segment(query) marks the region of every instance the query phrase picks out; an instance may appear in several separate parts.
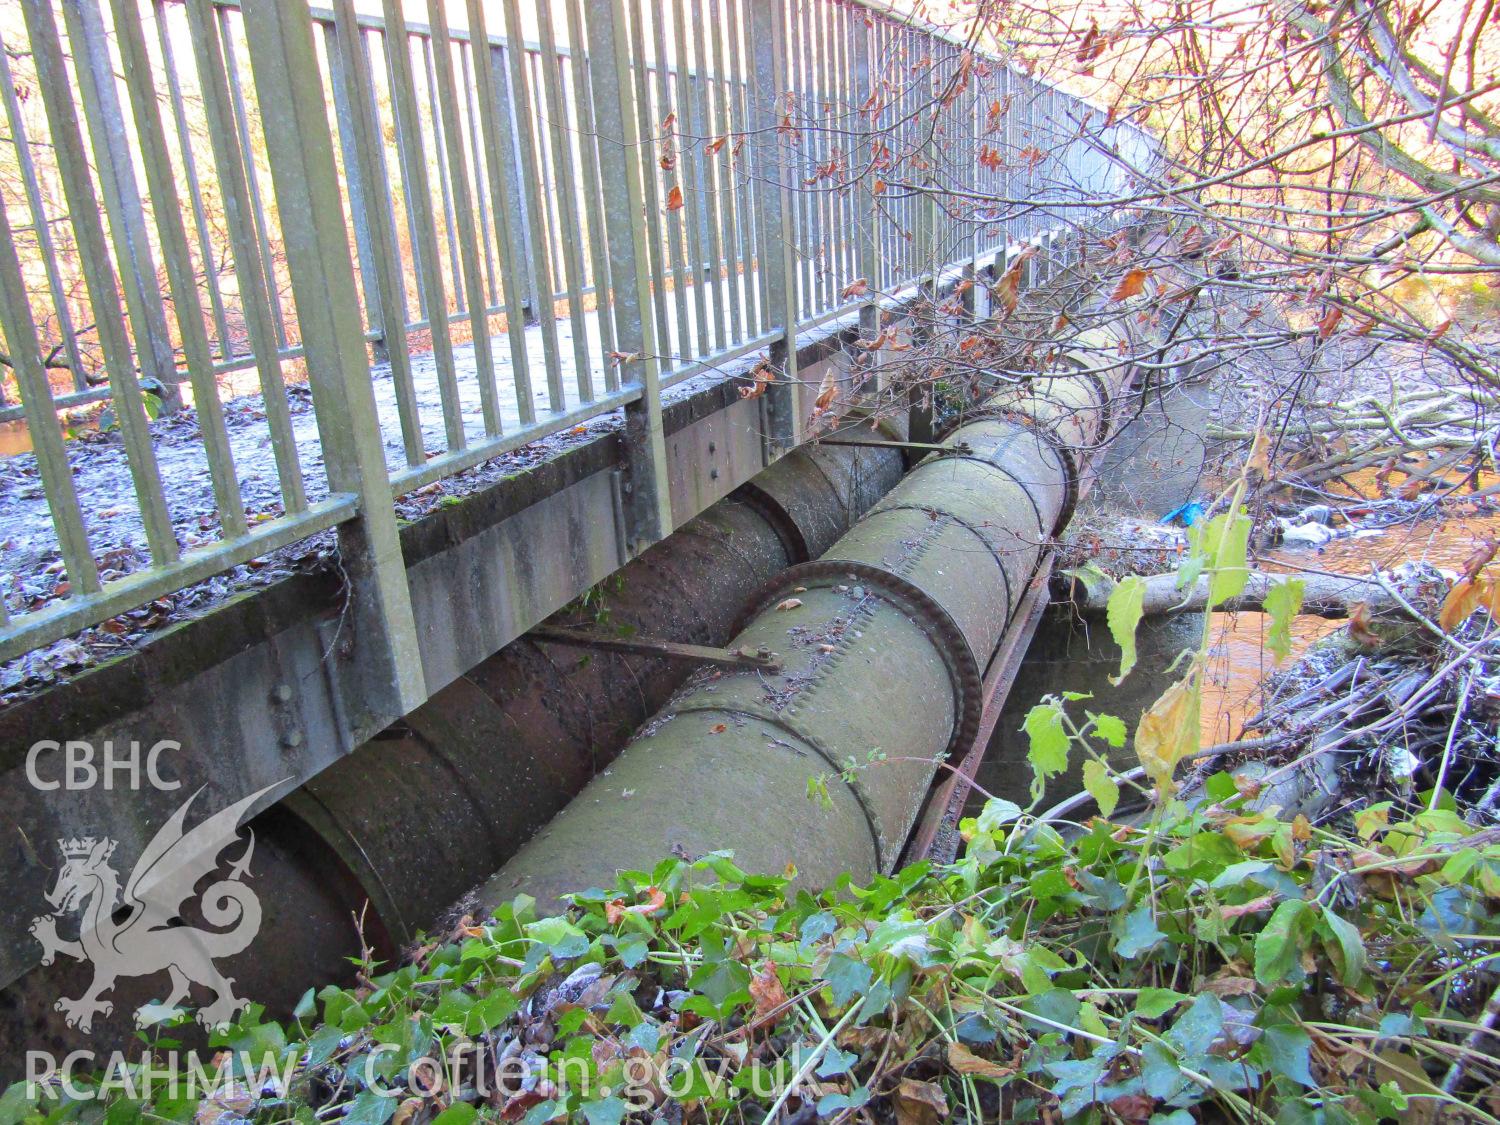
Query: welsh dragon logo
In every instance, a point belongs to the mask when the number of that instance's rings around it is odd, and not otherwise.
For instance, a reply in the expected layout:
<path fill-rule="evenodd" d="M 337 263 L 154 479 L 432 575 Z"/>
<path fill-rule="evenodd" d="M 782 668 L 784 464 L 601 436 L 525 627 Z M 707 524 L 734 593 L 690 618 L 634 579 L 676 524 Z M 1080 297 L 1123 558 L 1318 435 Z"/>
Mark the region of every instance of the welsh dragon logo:
<path fill-rule="evenodd" d="M 110 863 L 116 841 L 89 837 L 57 841 L 65 862 L 46 898 L 54 912 L 33 919 L 31 932 L 43 946 L 42 965 L 51 965 L 58 953 L 92 963 L 95 975 L 89 988 L 77 999 L 60 998 L 56 1003 L 68 1025 L 89 1033 L 95 1015 L 109 1016 L 114 1004 L 102 998 L 120 978 L 143 977 L 166 970 L 171 989 L 164 1003 L 143 1005 L 135 1014 L 142 1027 L 177 1011 L 195 982 L 213 991 L 214 999 L 197 1011 L 198 1022 L 210 1029 L 231 1021 L 249 1002 L 234 995 L 231 981 L 216 968 L 213 961 L 243 951 L 257 934 L 262 918 L 258 896 L 244 883 L 255 844 L 253 832 L 225 878 L 211 883 L 196 900 L 203 920 L 219 930 L 203 930 L 181 922 L 181 911 L 195 896 L 196 884 L 218 868 L 220 854 L 236 840 L 241 817 L 273 784 L 212 815 L 193 828 L 184 832 L 185 815 L 202 789 L 194 793 L 157 832 L 140 857 L 121 894 L 118 875 Z M 81 915 L 79 940 L 66 940 L 58 934 L 57 921 L 75 912 Z"/>

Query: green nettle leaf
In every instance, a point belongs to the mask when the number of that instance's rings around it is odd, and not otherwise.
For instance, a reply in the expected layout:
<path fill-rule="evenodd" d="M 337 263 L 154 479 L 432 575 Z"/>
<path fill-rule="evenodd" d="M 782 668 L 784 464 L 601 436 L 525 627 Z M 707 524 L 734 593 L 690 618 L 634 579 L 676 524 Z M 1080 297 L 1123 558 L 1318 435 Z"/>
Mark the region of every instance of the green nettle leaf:
<path fill-rule="evenodd" d="M 1212 571 L 1207 608 L 1211 609 L 1229 599 L 1242 593 L 1248 581 L 1248 543 L 1251 526 L 1250 518 L 1241 512 L 1227 512 L 1214 517 L 1195 537 L 1195 550 L 1204 560 L 1205 568 Z"/>
<path fill-rule="evenodd" d="M 1083 766 L 1083 780 L 1086 791 L 1095 799 L 1102 816 L 1106 818 L 1111 816 L 1118 802 L 1119 796 L 1119 788 L 1106 765 L 1097 759 L 1090 759 Z"/>
<path fill-rule="evenodd" d="M 1089 716 L 1094 724 L 1094 732 L 1102 739 L 1110 745 L 1116 748 L 1122 748 L 1125 744 L 1127 737 L 1127 727 L 1123 720 L 1112 714 L 1097 714 L 1089 712 Z"/>
<path fill-rule="evenodd" d="M 1256 979 L 1263 985 L 1271 985 L 1284 979 L 1298 963 L 1301 936 L 1310 910 L 1308 903 L 1300 899 L 1288 899 L 1278 905 L 1263 930 L 1256 937 L 1254 949 L 1254 971 Z"/>
<path fill-rule="evenodd" d="M 1029 739 L 1028 758 L 1034 775 L 1031 787 L 1032 800 L 1039 800 L 1044 792 L 1047 777 L 1066 772 L 1068 760 L 1069 737 L 1063 725 L 1063 713 L 1055 703 L 1041 703 L 1032 707 L 1024 720 L 1023 728 Z"/>
<path fill-rule="evenodd" d="M 1270 626 L 1267 634 L 1266 647 L 1277 663 L 1285 659 L 1291 652 L 1291 621 L 1301 609 L 1306 583 L 1301 579 L 1290 579 L 1272 585 L 1265 596 L 1264 603 L 1265 612 L 1270 616 Z"/>
<path fill-rule="evenodd" d="M 1146 584 L 1144 578 L 1132 575 L 1121 580 L 1109 597 L 1106 608 L 1106 619 L 1113 639 L 1122 650 L 1120 671 L 1118 675 L 1110 678 L 1112 683 L 1117 685 L 1124 680 L 1136 663 L 1136 630 L 1143 613 Z"/>

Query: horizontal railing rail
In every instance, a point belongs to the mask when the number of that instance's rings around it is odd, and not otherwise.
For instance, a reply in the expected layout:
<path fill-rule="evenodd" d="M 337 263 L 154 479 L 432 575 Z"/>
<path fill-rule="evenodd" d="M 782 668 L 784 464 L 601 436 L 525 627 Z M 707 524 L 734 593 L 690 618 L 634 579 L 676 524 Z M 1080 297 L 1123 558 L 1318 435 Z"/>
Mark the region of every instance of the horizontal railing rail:
<path fill-rule="evenodd" d="M 426 0 L 424 21 L 407 20 L 402 0 L 382 0 L 379 15 L 348 0 L 311 8 L 302 0 L 22 0 L 0 17 L 0 86 L 10 142 L 0 148 L 0 421 L 23 425 L 47 518 L 30 536 L 0 601 L 0 660 L 8 660 L 269 552 L 334 528 L 387 673 L 381 690 L 397 701 L 422 697 L 392 500 L 547 435 L 623 409 L 628 457 L 627 541 L 637 550 L 670 530 L 661 417 L 661 389 L 761 351 L 783 375 L 767 406 L 777 450 L 801 440 L 792 400 L 798 334 L 849 315 L 876 336 L 879 298 L 1046 233 L 1058 220 L 1018 202 L 1041 191 L 1084 199 L 1120 194 L 1124 180 L 1108 149 L 1151 142 L 1130 124 L 1084 133 L 1094 109 L 935 30 L 855 0 Z M 96 462 L 112 457 L 128 490 L 100 510 Z M 107 449 L 74 439 L 77 427 L 119 431 Z M 193 428 L 158 418 L 192 408 Z"/>

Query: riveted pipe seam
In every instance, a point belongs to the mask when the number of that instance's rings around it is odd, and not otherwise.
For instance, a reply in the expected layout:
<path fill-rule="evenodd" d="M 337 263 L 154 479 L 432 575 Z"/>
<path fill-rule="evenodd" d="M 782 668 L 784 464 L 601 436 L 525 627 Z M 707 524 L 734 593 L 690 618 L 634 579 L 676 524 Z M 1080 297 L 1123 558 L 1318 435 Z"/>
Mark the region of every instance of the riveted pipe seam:
<path fill-rule="evenodd" d="M 945 755 L 967 737 L 971 742 L 979 721 L 981 706 L 981 668 L 967 638 L 943 605 L 917 585 L 898 574 L 865 563 L 833 557 L 798 565 L 776 579 L 760 601 L 760 611 L 794 588 L 816 582 L 829 586 L 853 583 L 875 589 L 891 605 L 927 632 L 933 647 L 945 663 L 956 697 L 954 731 Z M 791 715 L 811 701 L 820 682 L 816 675 L 808 683 L 806 693 L 786 708 Z"/>

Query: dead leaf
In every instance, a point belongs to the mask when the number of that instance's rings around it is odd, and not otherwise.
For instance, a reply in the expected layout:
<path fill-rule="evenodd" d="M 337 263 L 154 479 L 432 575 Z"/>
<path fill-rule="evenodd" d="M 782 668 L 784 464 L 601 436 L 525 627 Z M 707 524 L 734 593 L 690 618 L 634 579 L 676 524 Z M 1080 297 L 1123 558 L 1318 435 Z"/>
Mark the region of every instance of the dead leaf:
<path fill-rule="evenodd" d="M 840 296 L 845 299 L 853 297 L 865 295 L 869 290 L 869 285 L 867 279 L 863 278 L 858 278 L 845 287 Z"/>
<path fill-rule="evenodd" d="M 831 365 L 821 381 L 818 393 L 814 401 L 812 413 L 815 417 L 827 411 L 832 404 L 837 392 L 837 383 L 835 377 L 835 370 Z"/>
<path fill-rule="evenodd" d="M 1110 301 L 1122 301 L 1143 292 L 1147 280 L 1151 275 L 1152 270 L 1141 268 L 1131 268 L 1123 277 L 1110 296 Z"/>
<path fill-rule="evenodd" d="M 1136 732 L 1135 749 L 1142 766 L 1165 797 L 1176 791 L 1173 774 L 1178 763 L 1198 750 L 1200 729 L 1199 713 L 1201 701 L 1196 669 L 1167 689 L 1141 718 Z"/>
<path fill-rule="evenodd" d="M 1344 314 L 1342 308 L 1333 305 L 1327 311 L 1319 323 L 1318 332 L 1318 339 L 1327 340 L 1333 333 Z"/>
<path fill-rule="evenodd" d="M 776 611 L 788 611 L 793 610 L 802 606 L 802 600 L 797 598 L 787 598 L 777 604 Z"/>
<path fill-rule="evenodd" d="M 903 1077 L 893 1094 L 897 1125 L 934 1125 L 948 1118 L 949 1111 L 943 1091 L 935 1084 Z"/>
<path fill-rule="evenodd" d="M 1014 1075 L 1016 1071 L 1014 1067 L 1005 1066 L 980 1057 L 957 1041 L 950 1041 L 947 1048 L 947 1061 L 950 1068 L 960 1075 L 987 1078 L 999 1081 Z"/>
<path fill-rule="evenodd" d="M 1250 900 L 1242 904 L 1221 906 L 1220 911 L 1221 917 L 1227 920 L 1261 912 L 1269 909 L 1277 902 L 1277 896 L 1273 894 L 1267 894 Z"/>
<path fill-rule="evenodd" d="M 1382 640 L 1371 628 L 1371 613 L 1369 605 L 1364 602 L 1359 602 L 1351 610 L 1347 629 L 1351 639 L 1357 643 L 1366 647 L 1378 647 Z"/>
<path fill-rule="evenodd" d="M 711 141 L 706 147 L 706 152 L 710 155 L 715 155 L 724 147 L 728 140 L 727 134 Z"/>
<path fill-rule="evenodd" d="M 738 387 L 738 392 L 741 399 L 746 400 L 754 399 L 763 395 L 767 389 L 776 379 L 776 374 L 769 361 L 762 359 L 750 373 L 751 385 Z"/>
<path fill-rule="evenodd" d="M 668 194 L 666 205 L 667 212 L 674 212 L 681 209 L 684 205 L 683 193 L 680 186 L 674 184 Z"/>
<path fill-rule="evenodd" d="M 1485 592 L 1478 580 L 1471 578 L 1463 578 L 1454 584 L 1445 598 L 1438 616 L 1438 625 L 1450 634 L 1478 608 Z"/>
<path fill-rule="evenodd" d="M 770 1017 L 774 1013 L 788 1003 L 788 997 L 772 962 L 766 960 L 761 970 L 751 978 L 748 987 L 755 1004 L 755 1020 L 759 1022 Z"/>

